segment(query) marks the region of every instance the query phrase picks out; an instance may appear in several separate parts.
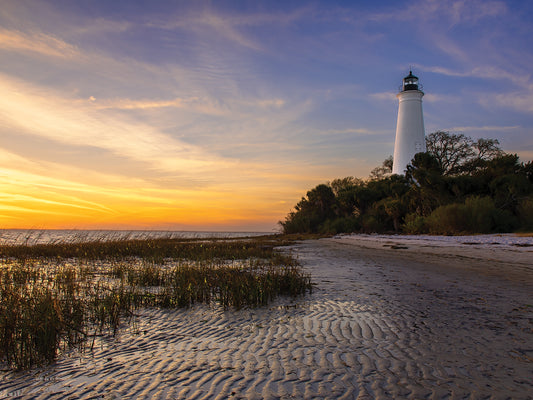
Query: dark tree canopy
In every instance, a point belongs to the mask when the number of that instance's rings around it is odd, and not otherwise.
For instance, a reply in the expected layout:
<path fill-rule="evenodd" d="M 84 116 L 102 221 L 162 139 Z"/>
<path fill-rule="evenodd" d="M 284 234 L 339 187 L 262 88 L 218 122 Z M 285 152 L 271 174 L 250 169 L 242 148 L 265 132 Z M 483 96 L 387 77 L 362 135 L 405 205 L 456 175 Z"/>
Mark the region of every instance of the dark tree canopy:
<path fill-rule="evenodd" d="M 308 192 L 280 224 L 286 233 L 388 232 L 444 234 L 506 232 L 518 229 L 533 231 L 533 162 L 520 163 L 517 155 L 503 153 L 496 139 L 482 139 L 474 140 L 464 135 L 438 131 L 427 136 L 427 152 L 416 154 L 404 175 L 391 175 L 392 157 L 387 158 L 382 164 L 374 169 L 367 180 L 355 178 L 351 176 L 334 180 L 326 184 L 320 184 Z"/>
<path fill-rule="evenodd" d="M 437 131 L 426 136 L 426 142 L 427 152 L 434 156 L 442 169 L 444 175 L 455 175 L 463 173 L 469 173 L 479 168 L 483 167 L 484 163 L 504 154 L 499 145 L 499 141 L 495 139 L 479 139 L 475 142 L 473 139 L 462 134 L 453 134 L 443 131 Z"/>
<path fill-rule="evenodd" d="M 382 163 L 382 165 L 375 168 L 371 171 L 369 178 L 375 180 L 383 179 L 384 178 L 392 173 L 393 163 L 393 158 L 394 157 L 390 156 L 389 157 L 385 159 Z"/>

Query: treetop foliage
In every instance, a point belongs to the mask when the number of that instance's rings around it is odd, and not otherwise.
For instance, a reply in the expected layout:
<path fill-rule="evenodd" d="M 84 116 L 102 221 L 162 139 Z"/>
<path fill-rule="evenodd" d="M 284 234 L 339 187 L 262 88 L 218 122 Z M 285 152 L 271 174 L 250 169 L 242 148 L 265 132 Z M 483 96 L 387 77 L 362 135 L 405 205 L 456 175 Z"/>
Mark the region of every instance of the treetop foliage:
<path fill-rule="evenodd" d="M 442 131 L 437 131 L 426 136 L 426 142 L 427 152 L 434 156 L 442 170 L 444 175 L 455 175 L 463 173 L 470 173 L 483 166 L 484 162 L 494 159 L 504 154 L 499 145 L 499 141 L 495 139 L 479 139 L 475 142 L 473 139 L 462 134 L 452 134 Z"/>
<path fill-rule="evenodd" d="M 392 157 L 385 159 L 381 165 L 372 170 L 368 179 L 361 179 L 350 176 L 319 185 L 307 193 L 280 224 L 285 233 L 391 232 L 448 234 L 504 232 L 519 230 L 533 230 L 533 162 L 520 163 L 517 155 L 504 153 L 496 139 L 473 139 L 462 134 L 438 131 L 426 136 L 427 152 L 416 154 L 407 169 L 405 175 L 392 175 Z"/>

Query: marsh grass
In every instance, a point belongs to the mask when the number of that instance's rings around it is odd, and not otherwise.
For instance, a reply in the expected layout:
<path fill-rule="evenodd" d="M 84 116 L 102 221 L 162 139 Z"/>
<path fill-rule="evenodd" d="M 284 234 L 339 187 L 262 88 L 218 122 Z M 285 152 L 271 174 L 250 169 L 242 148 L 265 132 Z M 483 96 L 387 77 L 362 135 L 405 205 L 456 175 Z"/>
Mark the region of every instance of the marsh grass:
<path fill-rule="evenodd" d="M 297 262 L 292 256 L 276 251 L 276 247 L 292 243 L 289 239 L 281 237 L 262 237 L 250 239 L 199 240 L 181 239 L 156 239 L 109 241 L 101 240 L 84 243 L 60 243 L 28 246 L 20 245 L 0 246 L 0 359 L 11 367 L 21 369 L 53 361 L 60 353 L 74 349 L 81 351 L 93 345 L 96 336 L 104 334 L 116 334 L 122 321 L 141 307 L 187 307 L 197 303 L 239 308 L 264 305 L 279 295 L 297 296 L 311 291 L 310 277 L 302 271 Z"/>

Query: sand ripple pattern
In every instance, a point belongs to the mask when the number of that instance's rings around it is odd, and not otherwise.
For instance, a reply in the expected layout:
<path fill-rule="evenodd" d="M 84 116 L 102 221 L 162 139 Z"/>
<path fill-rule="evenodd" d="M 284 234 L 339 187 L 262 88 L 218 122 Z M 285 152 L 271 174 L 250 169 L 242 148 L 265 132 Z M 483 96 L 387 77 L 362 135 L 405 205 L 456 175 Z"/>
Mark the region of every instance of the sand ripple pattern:
<path fill-rule="evenodd" d="M 442 282 L 439 276 L 409 275 L 398 265 L 385 264 L 338 248 L 334 241 L 298 245 L 293 249 L 313 275 L 317 288 L 313 294 L 301 299 L 283 299 L 265 309 L 226 311 L 200 306 L 187 310 L 142 310 L 134 326 L 122 332 L 118 339 L 103 338 L 93 352 L 62 357 L 56 364 L 41 370 L 18 374 L 6 372 L 0 385 L 0 397 L 28 399 L 95 398 L 114 399 L 292 399 L 493 398 L 530 399 L 533 387 L 531 312 L 524 307 L 519 293 L 505 299 L 491 287 L 466 285 L 458 281 Z"/>

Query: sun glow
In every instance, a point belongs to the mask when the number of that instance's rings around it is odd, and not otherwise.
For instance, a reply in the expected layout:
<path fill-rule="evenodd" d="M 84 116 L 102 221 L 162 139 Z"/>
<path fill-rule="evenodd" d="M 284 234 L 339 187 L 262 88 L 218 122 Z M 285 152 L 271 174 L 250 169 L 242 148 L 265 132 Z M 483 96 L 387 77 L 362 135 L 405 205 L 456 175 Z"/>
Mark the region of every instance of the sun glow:
<path fill-rule="evenodd" d="M 0 225 L 4 228 L 129 228 L 136 227 L 174 229 L 208 229 L 230 227 L 237 230 L 257 229 L 264 230 L 277 218 L 286 212 L 283 204 L 275 204 L 275 200 L 254 191 L 223 190 L 215 188 L 193 189 L 163 188 L 154 187 L 150 183 L 138 180 L 120 185 L 116 184 L 117 177 L 109 176 L 100 176 L 100 181 L 110 183 L 99 185 L 55 178 L 41 173 L 28 172 L 4 167 L 0 169 Z M 4 153 L 5 158 L 9 158 L 13 161 L 17 158 Z M 53 165 L 47 165 L 52 169 Z"/>
<path fill-rule="evenodd" d="M 96 170 L 86 169 L 61 160 L 35 160 L 7 150 L 1 150 L 0 171 L 0 226 L 4 228 L 120 228 L 141 227 L 177 229 L 209 229 L 213 227 L 237 229 L 272 229 L 274 225 L 287 211 L 273 193 L 285 193 L 290 190 L 280 187 L 272 189 L 276 180 L 285 173 L 261 164 L 246 164 L 211 154 L 197 146 L 181 142 L 145 124 L 133 121 L 129 116 L 117 115 L 105 108 L 94 107 L 91 102 L 69 101 L 62 99 L 57 93 L 4 77 L 0 82 L 0 91 L 7 95 L 0 97 L 0 117 L 4 123 L 6 133 L 17 132 L 28 140 L 65 147 L 69 153 L 94 148 L 99 149 L 98 156 L 113 160 L 122 159 L 122 172 L 113 171 L 113 166 L 95 165 Z"/>

